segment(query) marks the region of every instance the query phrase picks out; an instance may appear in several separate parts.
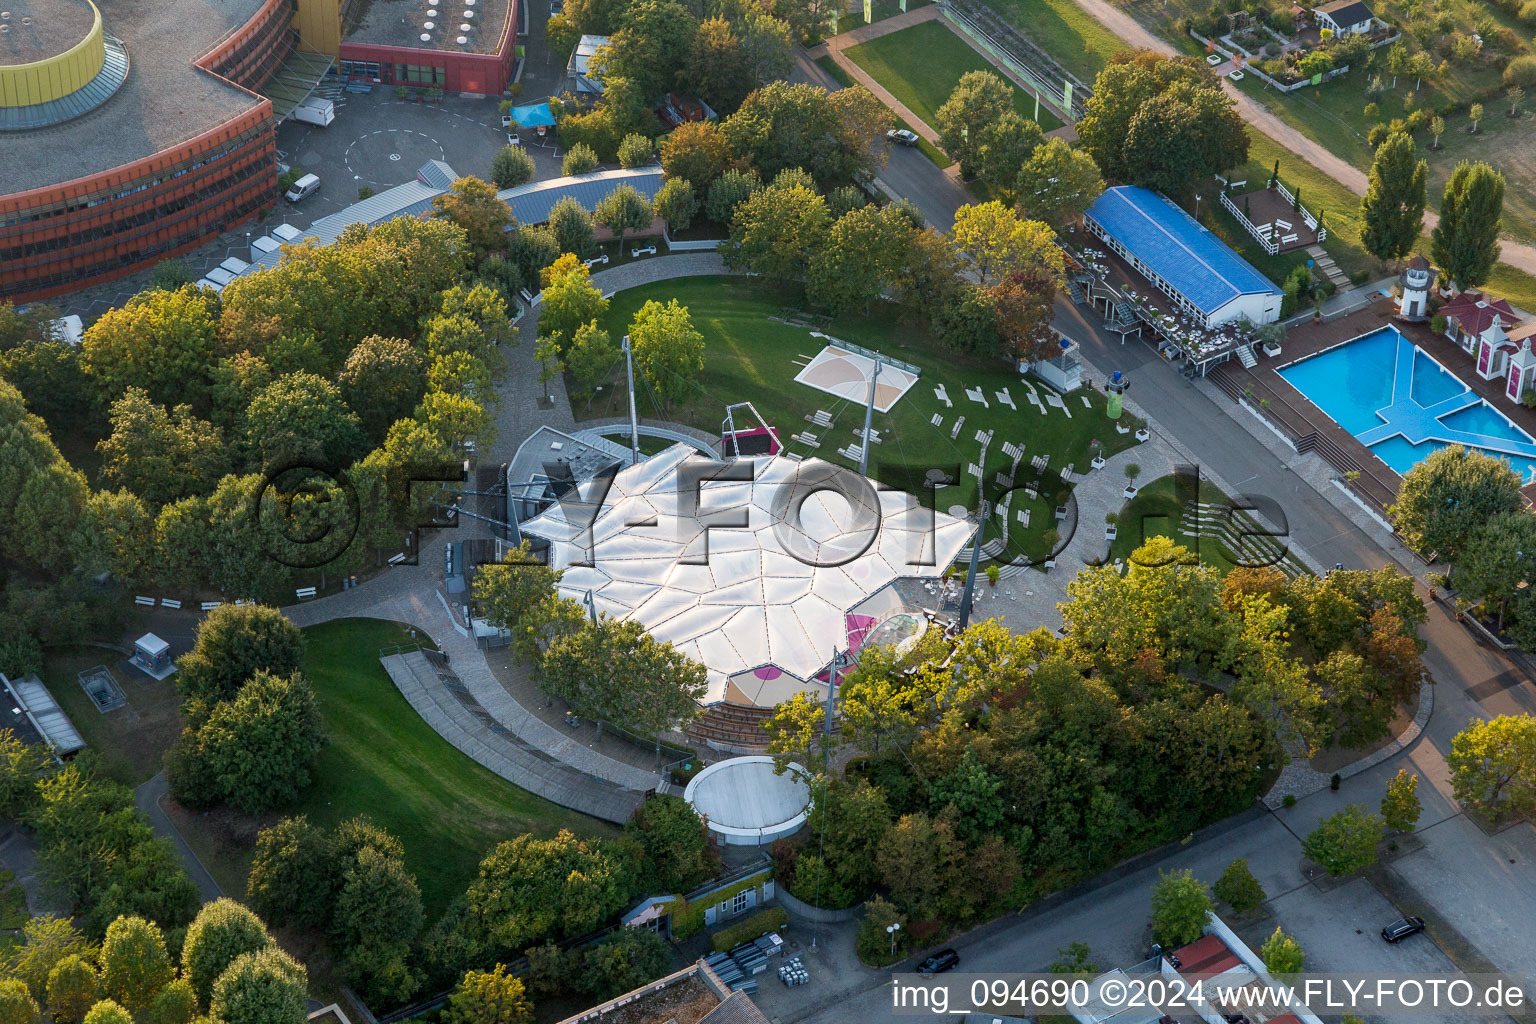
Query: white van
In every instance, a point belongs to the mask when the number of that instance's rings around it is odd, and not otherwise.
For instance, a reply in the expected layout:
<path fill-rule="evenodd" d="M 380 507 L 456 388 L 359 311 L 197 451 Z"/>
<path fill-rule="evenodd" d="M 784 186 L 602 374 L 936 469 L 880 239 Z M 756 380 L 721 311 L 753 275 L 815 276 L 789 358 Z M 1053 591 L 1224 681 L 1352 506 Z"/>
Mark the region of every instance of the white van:
<path fill-rule="evenodd" d="M 312 173 L 308 173 L 297 179 L 285 194 L 287 201 L 295 203 L 307 197 L 319 189 L 320 183 L 319 177 Z"/>

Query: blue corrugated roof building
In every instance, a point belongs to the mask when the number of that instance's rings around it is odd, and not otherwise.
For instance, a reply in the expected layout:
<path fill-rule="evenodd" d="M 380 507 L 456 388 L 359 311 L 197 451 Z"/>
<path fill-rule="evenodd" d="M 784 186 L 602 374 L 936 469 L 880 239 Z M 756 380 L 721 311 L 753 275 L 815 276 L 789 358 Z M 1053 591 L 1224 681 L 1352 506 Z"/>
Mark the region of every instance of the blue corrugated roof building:
<path fill-rule="evenodd" d="M 594 211 L 597 204 L 620 185 L 629 184 L 648 200 L 653 200 L 663 183 L 664 173 L 660 165 L 642 168 L 596 171 L 581 175 L 538 181 L 498 192 L 498 197 L 509 204 L 516 224 L 540 224 L 546 222 L 554 205 L 562 198 L 573 197 L 588 211 Z"/>
<path fill-rule="evenodd" d="M 1155 284 L 1188 303 L 1214 323 L 1244 315 L 1256 323 L 1272 322 L 1277 316 L 1282 291 L 1220 239 L 1174 203 L 1157 193 L 1141 187 L 1121 186 L 1107 189 L 1085 214 L 1091 228 L 1125 256 Z M 1243 297 L 1251 298 L 1230 311 L 1225 307 Z"/>
<path fill-rule="evenodd" d="M 497 193 L 509 205 L 516 224 L 540 224 L 546 222 L 554 205 L 562 198 L 573 197 L 589 212 L 621 184 L 629 184 L 651 201 L 663 185 L 664 171 L 658 166 L 644 168 L 597 171 L 582 175 L 533 182 Z M 447 191 L 456 175 L 450 165 L 436 160 L 424 164 L 415 180 L 398 185 L 315 221 L 297 241 L 314 238 L 321 246 L 334 242 L 346 228 L 354 224 L 375 225 L 400 216 L 424 214 L 431 209 L 432 200 Z M 280 249 L 253 245 L 252 264 L 243 274 L 278 265 Z"/>

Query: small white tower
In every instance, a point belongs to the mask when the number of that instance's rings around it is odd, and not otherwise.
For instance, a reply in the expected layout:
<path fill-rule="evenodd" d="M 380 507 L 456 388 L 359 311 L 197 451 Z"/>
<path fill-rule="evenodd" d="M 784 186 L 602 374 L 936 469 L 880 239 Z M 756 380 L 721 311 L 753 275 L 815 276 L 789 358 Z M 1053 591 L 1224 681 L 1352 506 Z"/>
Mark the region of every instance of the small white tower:
<path fill-rule="evenodd" d="M 1421 255 L 1416 255 L 1407 265 L 1401 277 L 1401 296 L 1399 300 L 1398 315 L 1401 319 L 1418 322 L 1428 319 L 1428 298 L 1434 271 L 1429 262 Z"/>
<path fill-rule="evenodd" d="M 1518 402 L 1524 393 L 1536 386 L 1536 354 L 1531 351 L 1529 338 L 1522 341 L 1520 350 L 1510 359 L 1506 387 L 1506 397 L 1513 402 Z"/>

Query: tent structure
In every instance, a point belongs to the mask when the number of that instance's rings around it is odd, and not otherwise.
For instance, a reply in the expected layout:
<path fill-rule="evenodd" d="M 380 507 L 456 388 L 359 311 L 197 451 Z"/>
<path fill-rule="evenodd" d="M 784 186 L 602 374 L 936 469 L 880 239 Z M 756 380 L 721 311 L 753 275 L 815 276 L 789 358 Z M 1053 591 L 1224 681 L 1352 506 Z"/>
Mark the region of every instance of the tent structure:
<path fill-rule="evenodd" d="M 707 459 L 685 445 L 677 445 L 617 473 L 605 494 L 596 481 L 520 525 L 523 535 L 549 542 L 549 565 L 564 570 L 560 592 L 617 618 L 636 618 L 653 634 L 702 663 L 708 671 L 707 704 L 723 702 L 769 707 L 799 691 L 877 625 L 851 615 L 898 578 L 936 578 L 955 560 L 975 531 L 970 521 L 922 508 L 917 499 L 822 460 L 760 455 L 724 463 Z"/>

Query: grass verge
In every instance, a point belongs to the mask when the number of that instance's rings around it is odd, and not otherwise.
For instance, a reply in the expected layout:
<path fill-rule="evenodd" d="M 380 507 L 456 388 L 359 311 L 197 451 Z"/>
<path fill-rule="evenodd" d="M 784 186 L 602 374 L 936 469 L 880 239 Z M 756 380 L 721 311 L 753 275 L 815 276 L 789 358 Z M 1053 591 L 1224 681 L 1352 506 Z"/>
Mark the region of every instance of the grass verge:
<path fill-rule="evenodd" d="M 842 87 L 847 88 L 858 83 L 829 55 L 815 59 L 816 63 Z M 940 169 L 947 168 L 954 162 L 940 149 L 919 135 L 918 150 Z M 898 127 L 913 130 L 911 126 L 892 111 L 892 117 Z"/>
<path fill-rule="evenodd" d="M 306 665 L 331 738 L 314 765 L 314 782 L 297 805 L 283 810 L 282 815 L 304 814 L 326 828 L 363 813 L 401 839 L 407 865 L 419 882 L 429 922 L 438 916 L 452 898 L 463 892 L 486 852 L 498 842 L 531 832 L 547 836 L 564 827 L 585 835 L 613 835 L 613 827 L 554 804 L 506 782 L 453 747 L 429 726 L 397 691 L 377 659 L 380 648 L 409 641 L 404 625 L 373 619 L 347 619 L 308 628 Z M 226 809 L 200 814 L 173 807 L 173 821 L 222 886 L 236 894 L 243 892 L 256 831 L 280 817 L 277 813 L 255 819 Z"/>
<path fill-rule="evenodd" d="M 928 21 L 848 48 L 844 53 L 921 119 L 932 127 L 936 114 L 965 73 L 978 70 L 997 74 L 994 66 L 940 21 Z M 1061 127 L 1061 121 L 1033 97 L 1004 77 L 1012 92 L 1015 111 L 1025 117 L 1037 121 L 1044 132 Z"/>

